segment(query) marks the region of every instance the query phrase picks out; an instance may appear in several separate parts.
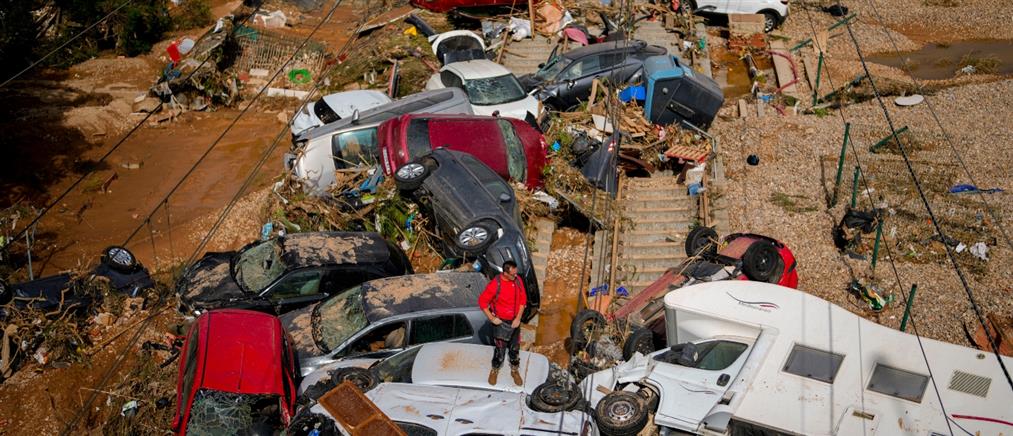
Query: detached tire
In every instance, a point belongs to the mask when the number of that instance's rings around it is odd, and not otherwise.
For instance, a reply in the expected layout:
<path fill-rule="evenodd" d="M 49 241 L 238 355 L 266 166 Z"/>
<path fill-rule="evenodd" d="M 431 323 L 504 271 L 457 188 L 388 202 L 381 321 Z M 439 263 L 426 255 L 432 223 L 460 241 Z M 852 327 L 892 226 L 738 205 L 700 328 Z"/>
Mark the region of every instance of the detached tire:
<path fill-rule="evenodd" d="M 101 258 L 101 262 L 116 271 L 124 273 L 130 273 L 136 270 L 139 265 L 134 254 L 124 247 L 116 246 L 110 246 L 104 250 Z"/>
<path fill-rule="evenodd" d="M 771 242 L 765 240 L 761 240 L 754 243 L 747 249 L 742 258 L 742 269 L 747 278 L 753 281 L 772 283 L 776 281 L 778 269 L 781 265 L 781 259 L 778 250 Z"/>
<path fill-rule="evenodd" d="M 606 324 L 606 320 L 602 314 L 593 310 L 586 309 L 577 313 L 571 323 L 570 332 L 571 343 L 574 353 L 579 350 L 584 348 L 590 342 L 592 333 L 602 330 Z"/>
<path fill-rule="evenodd" d="M 429 174 L 431 170 L 421 161 L 417 161 L 408 163 L 398 168 L 394 173 L 394 177 L 397 188 L 401 191 L 410 192 L 417 190 Z"/>
<path fill-rule="evenodd" d="M 655 351 L 653 332 L 644 328 L 635 328 L 623 344 L 623 359 L 628 360 L 637 352 L 646 355 Z"/>
<path fill-rule="evenodd" d="M 596 422 L 602 434 L 608 436 L 630 436 L 638 434 L 646 425 L 648 417 L 648 411 L 641 397 L 634 393 L 623 391 L 614 391 L 605 396 L 598 404 L 594 411 Z"/>
<path fill-rule="evenodd" d="M 685 250 L 688 257 L 700 256 L 706 258 L 714 257 L 717 253 L 718 235 L 713 228 L 701 226 L 693 229 L 687 236 L 685 244 Z"/>
<path fill-rule="evenodd" d="M 551 413 L 574 410 L 581 402 L 582 396 L 578 387 L 572 383 L 561 381 L 548 381 L 535 388 L 530 397 L 530 407 L 537 411 Z"/>

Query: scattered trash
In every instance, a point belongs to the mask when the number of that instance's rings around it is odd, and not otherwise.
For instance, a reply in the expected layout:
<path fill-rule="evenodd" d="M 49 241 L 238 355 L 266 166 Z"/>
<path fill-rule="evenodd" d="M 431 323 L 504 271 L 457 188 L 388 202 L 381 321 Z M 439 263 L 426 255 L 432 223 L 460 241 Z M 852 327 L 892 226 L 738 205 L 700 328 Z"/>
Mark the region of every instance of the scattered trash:
<path fill-rule="evenodd" d="M 260 22 L 265 28 L 280 28 L 285 26 L 287 22 L 287 16 L 280 10 L 276 10 L 269 13 L 259 13 L 256 17 L 256 21 Z"/>
<path fill-rule="evenodd" d="M 531 21 L 515 17 L 511 17 L 508 28 L 511 33 L 511 38 L 515 41 L 520 41 L 531 36 L 532 35 L 531 26 Z"/>
<path fill-rule="evenodd" d="M 861 284 L 858 280 L 852 280 L 848 288 L 849 292 L 868 304 L 869 309 L 875 312 L 880 312 L 888 305 L 893 302 L 895 298 L 893 294 L 889 294 L 885 298 L 880 295 L 880 292 L 875 285 L 865 286 Z"/>
<path fill-rule="evenodd" d="M 968 75 L 976 73 L 976 68 L 972 65 L 968 65 L 956 71 L 958 75 L 964 74 L 962 75 Z"/>
<path fill-rule="evenodd" d="M 976 257 L 987 262 L 988 258 L 987 254 L 990 249 L 985 243 L 981 242 L 977 242 L 970 247 L 969 252 Z"/>
<path fill-rule="evenodd" d="M 746 163 L 751 166 L 756 166 L 759 164 L 760 160 L 758 156 L 754 154 L 750 154 L 747 158 Z"/>
<path fill-rule="evenodd" d="M 856 251 L 862 244 L 861 234 L 868 234 L 874 232 L 882 215 L 882 211 L 878 209 L 867 211 L 855 210 L 849 208 L 845 213 L 838 225 L 833 228 L 833 237 L 834 245 L 841 251 L 856 256 L 861 257 Z"/>
<path fill-rule="evenodd" d="M 898 97 L 895 100 L 895 104 L 902 107 L 913 106 L 922 103 L 924 100 L 924 96 L 918 94 L 914 94 L 914 95 Z"/>
<path fill-rule="evenodd" d="M 536 191 L 532 196 L 533 199 L 543 202 L 549 206 L 550 210 L 556 210 L 559 206 L 559 201 L 547 193 L 543 191 Z"/>
<path fill-rule="evenodd" d="M 139 406 L 138 400 L 131 400 L 124 404 L 121 409 L 120 415 L 126 417 L 133 417 L 137 413 Z"/>
<path fill-rule="evenodd" d="M 1004 192 L 1004 190 L 1000 188 L 994 188 L 982 189 L 970 184 L 958 184 L 950 188 L 948 192 L 952 194 L 968 194 L 975 193 L 990 194 Z"/>
<path fill-rule="evenodd" d="M 619 94 L 619 98 L 621 102 L 628 103 L 633 100 L 643 101 L 646 97 L 646 89 L 642 86 L 629 86 L 621 91 Z"/>

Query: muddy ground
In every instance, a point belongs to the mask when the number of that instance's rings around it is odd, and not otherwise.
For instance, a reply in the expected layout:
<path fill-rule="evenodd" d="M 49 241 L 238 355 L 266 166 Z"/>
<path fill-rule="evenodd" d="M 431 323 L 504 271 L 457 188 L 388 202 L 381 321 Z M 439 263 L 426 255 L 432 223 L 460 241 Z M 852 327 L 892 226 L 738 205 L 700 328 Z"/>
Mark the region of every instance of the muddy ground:
<path fill-rule="evenodd" d="M 862 151 L 888 132 L 876 100 L 846 107 L 844 113 L 853 124 L 852 135 L 873 188 L 872 202 L 885 202 L 893 212 L 886 221 L 886 243 L 893 253 L 901 283 L 898 287 L 889 261 L 884 257 L 873 274 L 865 262 L 842 258 L 831 244 L 830 230 L 842 213 L 841 204 L 826 213 L 821 173 L 832 179 L 843 131 L 839 114 L 737 119 L 731 101 L 712 129 L 719 139 L 729 181 L 726 192 L 733 231 L 763 232 L 788 243 L 799 259 L 800 288 L 892 327 L 898 326 L 902 306 L 896 302 L 879 315 L 867 311 L 844 291 L 852 269 L 859 277 L 874 277 L 886 291 L 897 294 L 918 282 L 920 291 L 915 307 L 920 334 L 967 345 L 962 328 L 970 319 L 966 298 L 939 246 L 929 239 L 932 233 L 896 152 L 873 155 Z M 158 47 L 151 55 L 133 59 L 97 58 L 62 72 L 44 72 L 4 90 L 3 147 L 15 154 L 0 162 L 4 204 L 44 204 L 90 167 L 139 117 L 131 114 L 131 103 L 157 76 L 164 62 Z M 36 272 L 66 270 L 92 261 L 97 250 L 125 239 L 236 115 L 236 109 L 207 113 L 189 113 L 173 121 L 143 126 L 93 177 L 68 196 L 39 226 Z M 142 433 L 163 433 L 172 417 L 176 366 L 158 367 L 167 354 L 139 350 L 144 341 L 163 341 L 182 322 L 171 309 L 157 316 L 134 347 L 126 348 L 129 333 L 111 341 L 84 362 L 55 362 L 44 369 L 32 364 L 0 386 L 0 434 L 56 433 L 79 411 L 104 372 L 121 353 L 127 356 L 91 409 L 84 412 L 82 427 L 109 434 L 125 434 L 128 426 Z M 131 247 L 149 267 L 163 270 L 191 253 L 271 140 L 284 128 L 278 112 L 292 110 L 293 101 L 266 101 L 253 107 L 169 202 L 169 213 L 154 216 L 152 232 L 137 238 Z M 1009 263 L 1013 252 L 996 237 L 991 218 L 976 197 L 951 197 L 941 189 L 968 180 L 924 105 L 902 109 L 886 101 L 898 125 L 910 125 L 919 149 L 913 153 L 916 171 L 925 178 L 933 206 L 963 243 L 986 242 L 991 248 L 988 261 L 958 256 L 984 309 L 999 313 L 1012 313 Z M 851 5 L 862 16 L 853 26 L 868 56 L 886 56 L 893 50 L 892 35 L 900 50 L 919 50 L 928 44 L 951 44 L 970 39 L 1013 40 L 1013 6 L 985 0 L 955 0 L 956 6 L 928 6 L 924 0 L 869 0 Z M 929 97 L 979 186 L 1011 188 L 1009 133 L 1000 128 L 1010 120 L 1004 110 L 1013 100 L 1013 81 L 989 74 L 923 83 L 935 91 Z M 585 234 L 572 228 L 561 228 L 554 234 L 535 349 L 564 364 L 566 355 L 563 345 L 575 307 Z M 258 236 L 264 208 L 272 194 L 268 186 L 280 172 L 280 149 L 261 171 L 251 193 L 243 197 L 207 249 L 233 249 Z M 862 68 L 846 35 L 831 36 L 829 70 L 836 84 L 849 80 Z M 824 13 L 795 9 L 779 33 L 798 41 L 810 36 L 812 26 L 823 29 L 835 20 Z M 340 45 L 357 12 L 341 7 L 326 31 L 329 50 Z M 97 344 L 129 329 L 146 315 L 124 316 L 94 337 Z M 1013 204 L 1005 193 L 988 198 L 1002 225 L 1009 228 Z M 884 59 L 882 65 L 872 65 L 874 76 L 901 82 L 908 78 Z M 135 397 L 141 401 L 138 417 L 128 422 L 118 416 L 121 405 Z M 319 11 L 297 19 L 293 32 L 305 32 L 320 19 Z M 749 154 L 760 156 L 759 167 L 744 164 Z M 886 27 L 866 9 L 877 5 Z M 237 3 L 216 2 L 218 14 Z M 855 165 L 850 151 L 847 169 Z"/>

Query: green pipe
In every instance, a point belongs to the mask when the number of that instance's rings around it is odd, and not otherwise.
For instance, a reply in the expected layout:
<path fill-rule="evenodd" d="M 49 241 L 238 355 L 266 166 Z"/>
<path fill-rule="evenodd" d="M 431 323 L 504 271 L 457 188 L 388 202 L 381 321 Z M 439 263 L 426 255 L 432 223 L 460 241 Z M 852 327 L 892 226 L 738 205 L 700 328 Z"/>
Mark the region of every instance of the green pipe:
<path fill-rule="evenodd" d="M 917 284 L 913 284 L 911 290 L 907 299 L 906 305 L 900 326 L 900 331 L 905 332 L 907 324 L 913 304 L 915 297 L 917 288 Z"/>
<path fill-rule="evenodd" d="M 850 139 L 850 129 L 851 125 L 850 122 L 846 122 L 844 136 L 839 157 L 835 181 L 835 187 L 831 202 L 831 207 L 837 204 L 837 197 L 843 174 L 843 167 L 846 155 L 847 146 Z"/>
<path fill-rule="evenodd" d="M 819 55 L 818 63 L 813 94 L 812 106 L 815 106 L 819 100 L 818 97 L 819 90 L 821 78 L 822 70 L 824 63 L 824 55 L 822 50 Z"/>
<path fill-rule="evenodd" d="M 860 173 L 860 167 L 856 166 L 854 170 L 851 200 L 850 204 L 852 209 L 856 208 L 857 202 L 858 184 Z"/>
<path fill-rule="evenodd" d="M 872 270 L 874 271 L 877 264 L 879 250 L 882 237 L 883 222 L 881 218 L 878 223 L 877 228 L 872 258 L 871 265 Z"/>
<path fill-rule="evenodd" d="M 908 131 L 910 127 L 904 126 L 893 133 L 887 136 L 869 148 L 870 152 L 878 153 L 878 149 L 883 146 L 891 140 Z"/>
<path fill-rule="evenodd" d="M 839 27 L 848 23 L 853 20 L 856 16 L 856 15 L 854 12 L 843 19 L 839 21 L 827 29 L 831 31 Z"/>

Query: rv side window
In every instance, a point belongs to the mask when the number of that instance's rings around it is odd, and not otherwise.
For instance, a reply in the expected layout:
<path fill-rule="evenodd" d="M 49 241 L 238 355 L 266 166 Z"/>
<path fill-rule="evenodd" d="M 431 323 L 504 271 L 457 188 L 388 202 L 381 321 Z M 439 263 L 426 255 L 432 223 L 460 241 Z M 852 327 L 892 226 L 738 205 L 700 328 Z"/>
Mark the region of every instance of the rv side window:
<path fill-rule="evenodd" d="M 867 387 L 868 390 L 892 396 L 911 401 L 920 403 L 928 382 L 928 377 L 923 375 L 891 367 L 877 363 Z"/>
<path fill-rule="evenodd" d="M 821 381 L 832 384 L 845 356 L 800 345 L 795 345 L 792 350 L 783 369 L 785 372 Z"/>

